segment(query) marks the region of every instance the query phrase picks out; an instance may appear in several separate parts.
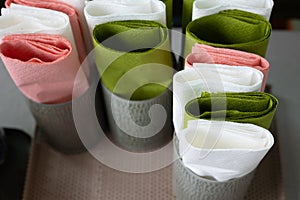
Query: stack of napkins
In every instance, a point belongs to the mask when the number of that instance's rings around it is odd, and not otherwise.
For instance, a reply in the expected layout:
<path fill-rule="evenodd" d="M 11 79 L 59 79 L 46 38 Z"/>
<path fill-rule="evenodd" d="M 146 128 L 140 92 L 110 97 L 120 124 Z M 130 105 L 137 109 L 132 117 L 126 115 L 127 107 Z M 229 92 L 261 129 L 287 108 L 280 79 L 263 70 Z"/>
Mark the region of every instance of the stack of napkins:
<path fill-rule="evenodd" d="M 194 63 L 203 63 L 218 64 L 222 64 L 232 66 L 248 66 L 256 69 L 261 71 L 264 75 L 263 80 L 261 91 L 265 90 L 268 74 L 270 66 L 269 62 L 264 58 L 260 56 L 255 54 L 237 50 L 225 48 L 219 48 L 206 45 L 202 44 L 195 44 L 192 49 L 192 53 L 187 56 L 185 60 L 185 68 L 192 67 Z"/>
<path fill-rule="evenodd" d="M 126 20 L 150 20 L 159 22 L 166 25 L 166 7 L 164 3 L 158 0 L 131 1 L 129 0 L 122 1 L 116 0 L 112 0 L 108 1 L 104 0 L 99 0 L 95 1 L 89 1 L 84 9 L 84 13 L 92 35 L 93 30 L 96 25 L 101 24 L 108 22 Z"/>
<path fill-rule="evenodd" d="M 83 37 L 82 27 L 84 27 L 78 13 L 83 13 L 83 6 L 82 2 L 76 1 L 70 4 L 59 1 L 50 1 L 44 2 L 32 0 L 25 1 L 21 0 L 8 0 L 5 2 L 6 8 L 1 9 L 2 15 L 0 18 L 0 55 L 4 64 L 15 84 L 26 97 L 35 102 L 47 104 L 55 104 L 68 102 L 82 95 L 88 89 L 89 85 L 87 78 L 88 74 L 83 71 L 80 66 L 86 56 L 85 44 Z"/>
<path fill-rule="evenodd" d="M 190 101 L 200 96 L 202 92 L 206 91 L 211 92 L 249 92 L 260 91 L 262 83 L 263 78 L 263 74 L 258 70 L 253 68 L 242 66 L 232 66 L 216 64 L 211 64 L 195 63 L 193 67 L 181 71 L 175 74 L 173 80 L 173 120 L 176 133 L 183 128 L 183 121 L 185 110 L 185 105 Z"/>
<path fill-rule="evenodd" d="M 2 15 L 0 18 L 1 25 L 0 34 L 1 39 L 4 35 L 12 34 L 39 33 L 43 33 L 60 35 L 64 37 L 70 41 L 74 50 L 76 54 L 78 54 L 76 45 L 73 33 L 70 24 L 69 17 L 64 13 L 53 10 L 48 9 L 31 7 L 22 5 L 15 4 L 11 4 L 9 8 L 2 8 L 1 11 Z"/>
<path fill-rule="evenodd" d="M 51 10 L 55 10 L 66 14 L 69 18 L 71 26 L 74 36 L 79 56 L 79 60 L 82 62 L 85 58 L 87 53 L 86 50 L 83 33 L 82 26 L 80 22 L 80 18 L 76 9 L 70 5 L 59 1 L 53 0 L 44 1 L 30 0 L 6 0 L 5 5 L 8 9 L 14 2 L 14 4 L 18 4 L 32 7 L 49 9 Z"/>

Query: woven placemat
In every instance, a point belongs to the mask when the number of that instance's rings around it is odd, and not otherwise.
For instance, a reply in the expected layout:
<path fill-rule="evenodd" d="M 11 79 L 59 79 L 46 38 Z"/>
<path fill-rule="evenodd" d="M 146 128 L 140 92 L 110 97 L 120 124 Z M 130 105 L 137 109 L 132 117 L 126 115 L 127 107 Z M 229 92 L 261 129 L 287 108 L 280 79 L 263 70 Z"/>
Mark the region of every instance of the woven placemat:
<path fill-rule="evenodd" d="M 95 159 L 87 152 L 75 155 L 65 155 L 55 151 L 39 138 L 40 134 L 37 134 L 31 150 L 26 180 L 23 197 L 24 200 L 68 200 L 72 199 L 77 200 L 146 200 L 165 200 L 176 199 L 173 190 L 172 165 L 160 170 L 154 172 L 143 174 L 132 174 L 117 171 L 106 166 Z M 277 137 L 275 136 L 275 144 L 271 150 L 260 164 L 246 196 L 244 200 L 285 200 L 283 185 L 281 167 Z M 272 132 L 276 134 L 275 129 L 273 124 Z"/>

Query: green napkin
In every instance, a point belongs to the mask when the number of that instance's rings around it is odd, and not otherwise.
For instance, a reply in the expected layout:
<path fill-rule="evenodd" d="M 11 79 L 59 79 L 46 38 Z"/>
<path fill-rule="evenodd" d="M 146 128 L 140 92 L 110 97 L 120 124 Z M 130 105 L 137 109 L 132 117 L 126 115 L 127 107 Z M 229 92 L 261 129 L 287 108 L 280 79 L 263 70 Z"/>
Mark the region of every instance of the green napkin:
<path fill-rule="evenodd" d="M 184 126 L 187 127 L 187 121 L 195 119 L 209 119 L 231 121 L 236 122 L 247 123 L 251 123 L 269 129 L 278 104 L 278 100 L 273 96 L 271 94 L 259 92 L 231 93 L 213 93 L 203 92 L 199 98 L 192 100 L 188 102 L 185 108 Z"/>
<path fill-rule="evenodd" d="M 168 28 L 172 28 L 172 24 L 173 12 L 173 0 L 160 0 L 163 1 L 166 6 L 166 16 L 167 26 Z"/>
<path fill-rule="evenodd" d="M 171 57 L 168 35 L 168 29 L 163 25 L 157 22 L 142 20 L 129 20 L 127 21 L 116 21 L 98 25 L 93 29 L 93 34 L 95 49 L 95 61 L 103 83 L 110 91 L 124 98 L 135 100 L 143 100 L 155 97 L 163 93 L 170 84 L 172 80 L 172 55 Z M 121 79 L 127 82 L 123 84 L 117 84 Z M 138 88 L 132 95 L 132 88 Z"/>
<path fill-rule="evenodd" d="M 257 54 L 264 57 L 265 56 L 272 28 L 270 23 L 263 17 L 259 15 L 244 11 L 238 10 L 225 10 L 215 14 L 211 15 L 200 18 L 193 21 L 188 24 L 186 30 L 185 55 L 187 55 L 191 52 L 192 46 L 196 43 L 204 44 L 212 46 L 219 47 L 235 49 L 253 53 Z"/>

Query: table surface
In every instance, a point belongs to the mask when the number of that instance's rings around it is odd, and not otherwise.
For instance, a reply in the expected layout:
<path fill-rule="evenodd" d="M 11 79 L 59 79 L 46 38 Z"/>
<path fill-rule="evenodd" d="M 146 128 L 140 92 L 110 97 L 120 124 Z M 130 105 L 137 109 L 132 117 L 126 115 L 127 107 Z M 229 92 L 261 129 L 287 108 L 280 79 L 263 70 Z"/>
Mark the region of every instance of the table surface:
<path fill-rule="evenodd" d="M 271 65 L 268 79 L 268 83 L 272 85 L 272 92 L 279 100 L 279 106 L 275 118 L 277 125 L 278 133 L 280 140 L 280 147 L 286 195 L 288 200 L 295 200 L 300 199 L 300 161 L 298 153 L 300 152 L 300 132 L 299 119 L 297 116 L 300 112 L 300 95 L 298 87 L 300 86 L 300 80 L 297 76 L 300 74 L 300 32 L 277 31 L 273 31 L 270 42 L 267 54 L 267 58 Z M 34 120 L 29 111 L 24 98 L 20 92 L 19 92 L 10 78 L 1 61 L 0 62 L 0 127 L 5 127 L 16 128 L 26 131 L 29 135 L 33 135 L 35 124 Z M 177 47 L 175 44 L 173 47 Z"/>

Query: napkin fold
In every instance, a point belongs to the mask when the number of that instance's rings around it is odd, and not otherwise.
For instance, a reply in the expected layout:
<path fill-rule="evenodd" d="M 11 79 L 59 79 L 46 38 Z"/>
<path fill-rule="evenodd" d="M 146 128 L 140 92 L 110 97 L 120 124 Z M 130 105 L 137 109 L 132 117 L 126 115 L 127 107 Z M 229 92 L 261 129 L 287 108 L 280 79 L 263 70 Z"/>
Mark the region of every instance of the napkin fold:
<path fill-rule="evenodd" d="M 2 8 L 1 10 L 2 16 L 0 16 L 0 38 L 6 35 L 12 34 L 31 33 L 43 33 L 60 35 L 64 37 L 70 41 L 75 52 L 77 54 L 76 44 L 74 38 L 69 19 L 67 15 L 61 12 L 56 11 L 47 9 L 31 7 L 22 5 L 15 4 L 11 4 L 9 8 Z"/>
<path fill-rule="evenodd" d="M 220 11 L 225 10 L 236 9 L 245 11 L 261 15 L 262 16 L 267 20 L 269 20 L 271 15 L 272 9 L 274 4 L 273 0 L 256 0 L 252 1 L 242 0 L 195 0 L 193 3 L 192 16 L 192 20 L 193 20 L 209 15 L 217 13 Z"/>
<path fill-rule="evenodd" d="M 263 80 L 261 91 L 265 90 L 266 83 L 270 66 L 269 62 L 264 58 L 260 56 L 255 54 L 237 50 L 225 48 L 219 48 L 206 45 L 202 44 L 195 44 L 192 48 L 192 53 L 187 56 L 185 60 L 185 68 L 192 67 L 194 63 L 202 63 L 221 64 L 233 66 L 247 66 L 252 67 L 261 71 L 264 75 Z"/>
<path fill-rule="evenodd" d="M 78 59 L 75 54 L 71 44 L 68 40 L 63 37 L 58 35 L 42 34 L 11 34 L 3 37 L 0 46 L 0 55 L 6 68 L 16 85 L 26 97 L 36 102 L 48 104 L 60 103 L 72 100 L 72 94 L 74 86 L 78 88 L 78 92 L 73 98 L 82 94 L 88 87 L 88 82 L 83 72 L 79 70 L 80 64 Z M 80 77 L 75 81 L 78 72 Z"/>
<path fill-rule="evenodd" d="M 182 15 L 182 28 L 183 32 L 185 32 L 187 24 L 193 20 L 198 18 L 216 13 L 223 10 L 234 9 L 242 10 L 258 14 L 264 17 L 269 20 L 272 10 L 274 3 L 272 0 L 265 0 L 261 1 L 257 0 L 253 1 L 237 0 L 231 0 L 227 1 L 223 0 L 183 0 Z"/>
<path fill-rule="evenodd" d="M 83 34 L 78 14 L 75 8 L 74 8 L 68 4 L 59 1 L 53 0 L 42 1 L 36 0 L 6 0 L 5 5 L 8 9 L 12 3 L 17 4 L 29 6 L 33 7 L 42 8 L 59 11 L 64 13 L 68 15 L 75 40 L 77 49 L 79 56 L 79 60 L 82 62 L 86 57 L 86 51 L 83 36 Z"/>
<path fill-rule="evenodd" d="M 87 52 L 89 52 L 92 50 L 93 46 L 92 40 L 84 14 L 84 8 L 86 4 L 87 1 L 79 0 L 71 0 L 73 1 L 67 0 L 56 0 L 58 1 L 67 4 L 72 7 L 77 11 L 80 23 L 81 31 L 82 29 L 84 41 Z"/>
<path fill-rule="evenodd" d="M 134 1 L 130 0 L 112 0 L 108 1 L 104 0 L 93 0 L 95 1 L 99 1 L 104 3 L 105 4 L 110 4 L 110 5 L 114 4 L 118 4 L 118 8 L 121 5 L 126 6 L 124 7 L 125 11 L 124 9 L 125 13 L 127 9 L 131 9 L 127 7 L 130 6 L 132 10 L 133 9 L 132 14 L 136 12 L 143 13 L 148 10 L 153 10 L 153 11 L 157 9 L 159 4 L 157 4 L 156 0 L 155 1 L 151 0 L 138 0 Z M 168 28 L 171 28 L 172 26 L 173 12 L 173 0 L 159 0 L 162 1 L 165 5 L 165 14 L 164 18 L 166 18 L 166 21 L 160 23 L 164 24 L 166 23 Z M 148 15 L 150 20 L 152 14 L 149 13 Z M 131 20 L 136 19 L 134 18 L 129 18 L 125 20 Z M 137 19 L 143 20 L 144 18 L 145 17 L 141 18 L 136 18 Z M 120 15 L 125 15 L 122 13 L 117 13 Z M 158 20 L 153 19 L 156 21 Z M 128 13 L 129 15 L 131 14 L 129 13 Z M 156 3 L 156 7 L 155 5 Z"/>
<path fill-rule="evenodd" d="M 229 92 L 223 93 L 221 92 L 217 93 L 213 93 L 203 92 L 201 96 L 188 102 L 185 107 L 185 112 L 184 127 L 186 127 L 189 120 L 200 119 L 224 120 L 229 121 L 255 124 L 264 128 L 269 129 L 278 104 L 278 100 L 272 95 L 267 93 L 259 92 L 245 92 L 235 93 Z"/>
<path fill-rule="evenodd" d="M 173 121 L 176 133 L 183 129 L 184 121 L 185 105 L 190 101 L 200 96 L 202 92 L 249 92 L 260 91 L 263 78 L 263 74 L 259 70 L 252 68 L 244 66 L 231 66 L 218 64 L 214 64 L 194 63 L 193 68 L 189 68 L 178 72 L 174 75 L 173 80 Z"/>
<path fill-rule="evenodd" d="M 85 1 L 79 0 L 56 0 L 56 1 L 64 3 L 69 5 L 73 7 L 78 12 L 79 16 L 81 12 L 82 13 L 85 6 Z"/>
<path fill-rule="evenodd" d="M 143 20 L 129 20 L 127 21 L 116 21 L 98 25 L 93 29 L 93 34 L 95 49 L 95 61 L 103 83 L 111 92 L 124 98 L 134 100 L 143 100 L 152 98 L 164 92 L 169 86 L 172 80 L 173 70 L 172 57 L 169 48 L 168 31 L 166 27 L 158 22 Z"/>
<path fill-rule="evenodd" d="M 224 11 L 220 11 L 219 13 L 207 16 L 197 19 L 189 23 L 186 29 L 186 37 L 184 55 L 188 55 L 192 51 L 192 46 L 196 43 L 205 44 L 216 47 L 228 48 L 240 50 L 257 54 L 263 57 L 265 56 L 272 28 L 270 23 L 266 19 L 259 15 L 239 10 L 226 10 Z"/>
<path fill-rule="evenodd" d="M 91 33 L 96 25 L 101 24 L 108 22 L 126 20 L 150 20 L 159 22 L 162 24 L 166 24 L 166 7 L 164 3 L 158 0 L 131 1 L 117 0 L 113 0 L 109 1 L 105 0 L 97 0 L 88 2 L 84 9 L 84 13 Z"/>
<path fill-rule="evenodd" d="M 185 166 L 199 176 L 222 182 L 241 177 L 249 173 L 255 169 L 274 143 L 274 139 L 272 135 L 268 130 L 256 125 L 245 123 L 241 123 L 221 121 L 200 120 L 189 121 L 188 127 L 180 132 L 179 136 L 179 153 Z"/>

